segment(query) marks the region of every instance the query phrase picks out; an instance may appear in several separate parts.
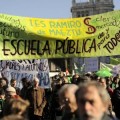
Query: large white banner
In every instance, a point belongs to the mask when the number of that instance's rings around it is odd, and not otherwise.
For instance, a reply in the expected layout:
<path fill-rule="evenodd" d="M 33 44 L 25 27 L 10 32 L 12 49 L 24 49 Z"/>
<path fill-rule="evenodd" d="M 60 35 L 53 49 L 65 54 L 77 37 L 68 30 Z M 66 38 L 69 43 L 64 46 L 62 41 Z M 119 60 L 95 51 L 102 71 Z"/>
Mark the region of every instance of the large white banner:
<path fill-rule="evenodd" d="M 40 82 L 41 84 L 41 73 L 38 73 L 41 71 L 42 67 L 43 61 L 46 61 L 46 59 L 40 59 L 42 60 L 38 59 L 40 60 L 18 60 L 6 61 L 2 61 L 1 59 L 0 63 L 0 67 L 2 75 L 8 79 L 10 81 L 12 79 L 16 79 L 17 81 L 17 86 L 20 87 L 21 87 L 21 79 L 23 78 L 27 78 L 29 80 L 33 80 L 34 77 L 39 77 Z M 49 69 L 49 65 L 48 67 L 47 65 L 48 69 Z M 43 84 L 42 86 L 44 87 Z M 46 64 L 48 65 L 48 63 Z"/>

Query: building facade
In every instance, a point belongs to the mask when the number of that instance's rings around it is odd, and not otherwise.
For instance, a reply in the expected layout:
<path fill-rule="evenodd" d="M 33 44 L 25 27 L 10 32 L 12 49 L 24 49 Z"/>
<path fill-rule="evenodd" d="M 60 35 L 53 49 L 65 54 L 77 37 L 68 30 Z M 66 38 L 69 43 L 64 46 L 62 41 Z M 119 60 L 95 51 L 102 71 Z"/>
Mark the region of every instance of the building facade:
<path fill-rule="evenodd" d="M 114 9 L 114 7 L 113 0 L 89 0 L 85 1 L 87 0 L 83 0 L 79 2 L 75 1 L 77 0 L 72 0 L 72 5 L 71 10 L 72 16 L 73 18 L 78 17 L 82 17 L 92 15 L 94 15 L 107 12 L 115 10 Z"/>

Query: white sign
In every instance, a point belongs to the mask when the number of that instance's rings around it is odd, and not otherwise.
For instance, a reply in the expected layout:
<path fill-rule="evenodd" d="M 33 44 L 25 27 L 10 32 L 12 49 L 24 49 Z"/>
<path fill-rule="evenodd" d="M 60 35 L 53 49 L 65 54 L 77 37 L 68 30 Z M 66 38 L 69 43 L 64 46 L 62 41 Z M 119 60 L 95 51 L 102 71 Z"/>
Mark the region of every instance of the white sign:
<path fill-rule="evenodd" d="M 40 81 L 43 79 L 40 79 L 43 74 L 41 74 L 40 70 L 45 68 L 44 67 L 43 65 L 42 67 L 43 61 L 46 61 L 46 59 L 40 59 L 42 60 L 38 59 L 40 60 L 18 60 L 6 61 L 2 61 L 1 59 L 0 64 L 0 68 L 2 75 L 8 79 L 10 81 L 12 79 L 18 80 L 17 81 L 17 86 L 20 87 L 21 87 L 21 79 L 23 78 L 27 78 L 29 80 L 33 80 L 33 78 L 37 76 L 39 77 Z M 47 69 L 47 73 L 49 69 L 49 66 L 46 67 L 48 67 Z M 48 63 L 47 64 L 48 66 Z"/>
<path fill-rule="evenodd" d="M 40 86 L 42 86 L 44 88 L 50 88 L 50 86 L 51 88 L 50 83 L 49 70 L 48 59 L 41 59 L 40 62 L 39 66 L 38 77 L 40 81 Z"/>
<path fill-rule="evenodd" d="M 85 70 L 85 72 L 91 72 L 98 71 L 99 68 L 98 63 L 98 58 L 84 58 Z"/>

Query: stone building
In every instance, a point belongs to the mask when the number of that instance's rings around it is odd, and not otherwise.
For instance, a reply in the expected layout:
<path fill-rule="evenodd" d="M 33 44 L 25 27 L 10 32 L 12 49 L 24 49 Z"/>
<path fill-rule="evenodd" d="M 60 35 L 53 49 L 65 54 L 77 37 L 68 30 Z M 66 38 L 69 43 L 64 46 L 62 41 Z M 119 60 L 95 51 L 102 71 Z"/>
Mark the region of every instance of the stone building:
<path fill-rule="evenodd" d="M 72 0 L 72 5 L 71 10 L 73 19 L 75 17 L 82 17 L 92 15 L 103 13 L 107 12 L 115 10 L 114 9 L 114 7 L 113 0 L 78 0 L 81 2 L 77 2 L 77 0 Z"/>

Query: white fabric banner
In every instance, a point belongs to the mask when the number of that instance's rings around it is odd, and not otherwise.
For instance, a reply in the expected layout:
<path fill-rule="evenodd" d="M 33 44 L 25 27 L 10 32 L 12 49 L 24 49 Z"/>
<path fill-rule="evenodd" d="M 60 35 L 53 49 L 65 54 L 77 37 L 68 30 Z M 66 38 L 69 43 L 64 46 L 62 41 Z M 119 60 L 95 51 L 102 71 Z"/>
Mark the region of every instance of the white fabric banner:
<path fill-rule="evenodd" d="M 21 79 L 26 77 L 29 80 L 33 80 L 33 78 L 37 76 L 37 78 L 38 76 L 41 84 L 41 78 L 40 80 L 41 76 L 39 76 L 43 74 L 39 73 L 41 70 L 41 66 L 43 61 L 46 61 L 46 59 L 39 59 L 37 60 L 18 60 L 6 61 L 2 61 L 1 59 L 0 63 L 0 67 L 2 75 L 5 77 L 10 81 L 12 79 L 16 79 L 17 81 L 17 86 L 20 87 L 21 87 Z M 46 67 L 48 67 L 48 71 L 49 70 L 49 66 Z M 48 65 L 48 63 L 46 64 Z"/>

